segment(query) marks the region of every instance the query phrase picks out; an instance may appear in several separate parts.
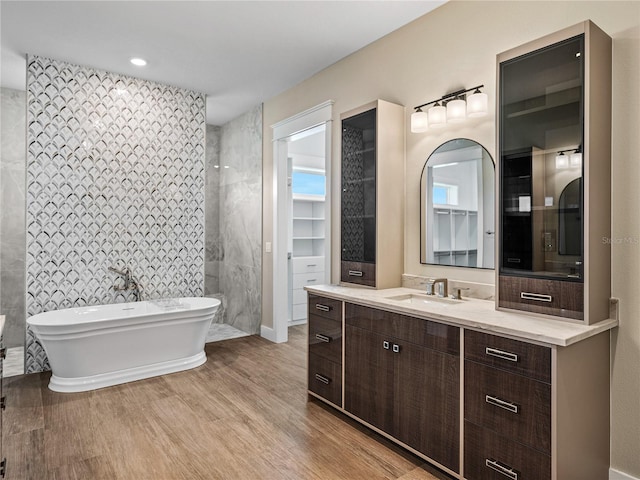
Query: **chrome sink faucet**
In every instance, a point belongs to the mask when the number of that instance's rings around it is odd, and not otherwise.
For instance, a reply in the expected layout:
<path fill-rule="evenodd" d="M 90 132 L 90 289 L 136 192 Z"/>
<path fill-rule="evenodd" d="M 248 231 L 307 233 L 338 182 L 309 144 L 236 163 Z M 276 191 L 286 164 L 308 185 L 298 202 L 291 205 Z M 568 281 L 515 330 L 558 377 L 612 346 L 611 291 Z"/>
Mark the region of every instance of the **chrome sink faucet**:
<path fill-rule="evenodd" d="M 137 280 L 131 273 L 130 269 L 126 267 L 122 270 L 116 269 L 115 267 L 109 266 L 108 269 L 113 272 L 116 273 L 124 278 L 124 285 L 122 286 L 114 285 L 113 288 L 116 291 L 124 291 L 133 290 L 135 301 L 141 301 L 141 293 L 142 287 Z"/>
<path fill-rule="evenodd" d="M 448 282 L 446 278 L 438 278 L 434 279 L 430 279 L 427 281 L 426 290 L 427 295 L 436 295 L 439 297 L 443 298 L 447 296 L 448 288 Z"/>

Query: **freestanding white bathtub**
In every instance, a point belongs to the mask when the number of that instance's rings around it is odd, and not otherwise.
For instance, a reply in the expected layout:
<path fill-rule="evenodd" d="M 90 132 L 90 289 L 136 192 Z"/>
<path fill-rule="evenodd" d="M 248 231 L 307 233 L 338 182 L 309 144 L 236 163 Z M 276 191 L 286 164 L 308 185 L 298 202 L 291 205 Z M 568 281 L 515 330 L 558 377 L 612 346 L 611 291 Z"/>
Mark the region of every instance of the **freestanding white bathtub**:
<path fill-rule="evenodd" d="M 205 363 L 204 343 L 209 326 L 220 303 L 218 299 L 188 297 L 65 309 L 41 313 L 28 318 L 27 323 L 41 343 L 48 357 L 52 370 L 49 389 L 59 392 L 81 392 L 194 368 Z"/>

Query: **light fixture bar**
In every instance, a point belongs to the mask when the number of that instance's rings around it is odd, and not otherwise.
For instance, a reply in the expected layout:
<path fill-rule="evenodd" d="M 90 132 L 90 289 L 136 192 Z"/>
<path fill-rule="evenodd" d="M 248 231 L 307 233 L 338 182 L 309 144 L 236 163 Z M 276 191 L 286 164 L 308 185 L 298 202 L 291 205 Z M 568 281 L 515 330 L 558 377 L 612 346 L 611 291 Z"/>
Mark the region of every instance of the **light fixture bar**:
<path fill-rule="evenodd" d="M 484 87 L 484 85 L 480 85 L 468 89 L 464 89 L 443 95 L 442 97 L 432 101 L 413 107 L 416 111 L 421 108 L 439 102 L 445 102 L 467 93 L 471 91 L 477 90 Z"/>

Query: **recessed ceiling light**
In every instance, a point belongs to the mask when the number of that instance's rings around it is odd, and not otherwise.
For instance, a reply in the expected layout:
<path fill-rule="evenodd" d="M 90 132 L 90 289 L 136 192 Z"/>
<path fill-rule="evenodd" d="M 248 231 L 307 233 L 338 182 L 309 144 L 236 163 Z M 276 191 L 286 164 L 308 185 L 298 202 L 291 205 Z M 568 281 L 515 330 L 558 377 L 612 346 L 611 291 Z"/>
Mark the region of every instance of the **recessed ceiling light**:
<path fill-rule="evenodd" d="M 144 59 L 140 58 L 131 58 L 130 62 L 135 65 L 138 66 L 145 66 L 147 63 Z"/>

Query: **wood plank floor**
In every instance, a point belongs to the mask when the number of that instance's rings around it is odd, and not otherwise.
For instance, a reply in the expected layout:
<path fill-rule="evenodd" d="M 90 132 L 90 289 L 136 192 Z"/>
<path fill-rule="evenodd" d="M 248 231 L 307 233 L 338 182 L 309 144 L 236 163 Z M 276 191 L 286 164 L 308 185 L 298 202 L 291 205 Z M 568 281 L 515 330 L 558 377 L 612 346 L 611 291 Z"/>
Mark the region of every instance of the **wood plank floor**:
<path fill-rule="evenodd" d="M 3 449 L 8 465 L 6 479 L 83 480 L 105 479 L 148 480 L 237 479 L 300 480 L 363 479 L 446 480 L 450 478 L 387 440 L 316 400 L 309 399 L 306 392 L 306 329 L 305 325 L 290 328 L 290 341 L 285 344 L 274 344 L 256 336 L 246 337 L 207 344 L 207 364 L 192 370 L 85 393 L 63 394 L 48 391 L 49 373 L 18 376 L 5 379 L 7 406 L 3 416 Z"/>

